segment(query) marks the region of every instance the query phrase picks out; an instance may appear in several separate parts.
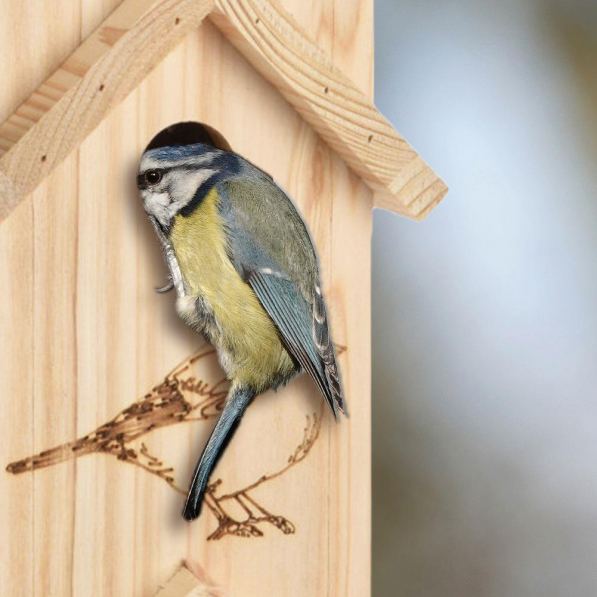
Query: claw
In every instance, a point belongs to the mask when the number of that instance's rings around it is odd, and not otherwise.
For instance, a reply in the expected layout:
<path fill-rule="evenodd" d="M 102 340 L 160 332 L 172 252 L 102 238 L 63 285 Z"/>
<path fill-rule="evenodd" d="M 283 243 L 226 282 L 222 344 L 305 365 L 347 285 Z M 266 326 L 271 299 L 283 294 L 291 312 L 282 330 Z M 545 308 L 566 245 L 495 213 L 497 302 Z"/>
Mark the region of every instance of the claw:
<path fill-rule="evenodd" d="M 169 281 L 165 286 L 161 287 L 155 287 L 154 290 L 158 293 L 164 293 L 168 292 L 174 288 L 174 284 L 170 276 L 168 276 Z"/>

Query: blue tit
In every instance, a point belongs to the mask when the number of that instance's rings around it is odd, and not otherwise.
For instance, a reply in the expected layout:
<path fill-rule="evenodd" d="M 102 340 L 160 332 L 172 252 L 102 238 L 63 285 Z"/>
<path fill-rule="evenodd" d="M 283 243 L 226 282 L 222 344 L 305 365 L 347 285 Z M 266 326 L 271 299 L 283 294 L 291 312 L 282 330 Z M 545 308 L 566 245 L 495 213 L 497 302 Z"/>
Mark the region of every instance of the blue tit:
<path fill-rule="evenodd" d="M 137 181 L 144 207 L 160 240 L 177 297 L 176 308 L 179 315 L 190 327 L 204 335 L 216 348 L 223 368 L 231 384 L 223 409 L 194 471 L 183 515 L 188 521 L 198 517 L 211 472 L 240 422 L 242 415 L 255 396 L 271 388 L 277 389 L 303 370 L 310 374 L 338 421 L 338 411 L 347 414 L 319 278 L 317 258 L 307 227 L 292 202 L 270 176 L 237 154 L 200 143 L 147 149 L 141 159 Z"/>

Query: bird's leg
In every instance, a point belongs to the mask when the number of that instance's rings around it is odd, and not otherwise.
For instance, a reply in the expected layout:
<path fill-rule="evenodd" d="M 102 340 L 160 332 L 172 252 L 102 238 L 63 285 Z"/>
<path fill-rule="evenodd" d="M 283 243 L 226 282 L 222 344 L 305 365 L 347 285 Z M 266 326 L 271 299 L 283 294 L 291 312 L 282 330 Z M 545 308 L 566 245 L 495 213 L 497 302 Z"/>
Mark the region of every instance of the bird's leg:
<path fill-rule="evenodd" d="M 177 260 L 174 251 L 169 243 L 164 249 L 164 251 L 166 262 L 170 271 L 170 278 L 179 298 L 185 296 L 185 289 L 182 274 Z"/>
<path fill-rule="evenodd" d="M 154 290 L 158 293 L 162 294 L 163 293 L 169 292 L 170 290 L 174 289 L 174 283 L 173 283 L 171 275 L 167 275 L 168 283 L 162 287 L 154 287 Z"/>
<path fill-rule="evenodd" d="M 243 492 L 240 493 L 234 497 L 234 499 L 242 508 L 246 513 L 248 517 L 247 522 L 250 521 L 255 521 L 256 519 L 253 513 L 253 512 L 248 506 L 241 498 L 241 496 L 245 496 Z"/>
<path fill-rule="evenodd" d="M 168 292 L 172 287 L 176 289 L 178 298 L 185 296 L 184 283 L 178 262 L 171 244 L 165 235 L 161 227 L 155 218 L 150 216 L 150 220 L 153 225 L 162 246 L 165 260 L 170 272 L 170 283 L 162 289 L 155 289 L 159 292 Z"/>
<path fill-rule="evenodd" d="M 278 528 L 280 530 L 285 534 L 295 534 L 295 525 L 282 515 L 275 515 L 268 511 L 262 506 L 259 504 L 245 492 L 241 493 L 242 497 L 250 503 L 261 515 L 253 519 L 257 522 L 267 522 Z"/>

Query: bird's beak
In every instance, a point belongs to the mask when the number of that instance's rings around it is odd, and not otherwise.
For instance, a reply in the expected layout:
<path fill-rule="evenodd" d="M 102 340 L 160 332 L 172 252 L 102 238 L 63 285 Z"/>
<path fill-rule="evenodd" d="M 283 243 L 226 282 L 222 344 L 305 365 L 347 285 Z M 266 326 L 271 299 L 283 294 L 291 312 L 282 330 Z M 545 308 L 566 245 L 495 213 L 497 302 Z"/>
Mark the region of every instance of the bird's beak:
<path fill-rule="evenodd" d="M 153 215 L 149 215 L 149 219 L 154 227 L 162 245 L 164 245 L 168 243 L 166 230 L 164 228 L 161 224 Z"/>

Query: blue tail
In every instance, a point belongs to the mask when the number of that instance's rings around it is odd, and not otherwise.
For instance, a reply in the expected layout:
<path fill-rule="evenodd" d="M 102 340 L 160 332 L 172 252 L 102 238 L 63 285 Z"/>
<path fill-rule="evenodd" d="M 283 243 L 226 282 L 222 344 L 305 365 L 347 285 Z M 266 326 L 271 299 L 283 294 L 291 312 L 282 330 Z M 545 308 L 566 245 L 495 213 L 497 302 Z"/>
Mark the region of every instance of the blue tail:
<path fill-rule="evenodd" d="M 198 518 L 200 514 L 204 495 L 210 475 L 218 460 L 225 450 L 237 427 L 246 408 L 256 394 L 247 388 L 240 387 L 232 389 L 228 395 L 223 409 L 195 469 L 182 516 L 189 521 Z"/>

